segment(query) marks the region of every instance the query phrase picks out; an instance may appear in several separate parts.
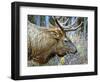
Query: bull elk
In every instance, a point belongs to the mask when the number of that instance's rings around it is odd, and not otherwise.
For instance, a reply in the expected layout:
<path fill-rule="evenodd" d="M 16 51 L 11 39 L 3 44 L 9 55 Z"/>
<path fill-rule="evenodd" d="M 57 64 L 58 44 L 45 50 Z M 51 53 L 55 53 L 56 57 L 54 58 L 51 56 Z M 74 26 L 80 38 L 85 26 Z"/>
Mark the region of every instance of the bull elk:
<path fill-rule="evenodd" d="M 76 26 L 73 30 L 70 25 L 70 28 L 65 28 L 61 25 L 56 17 L 52 17 L 56 24 L 56 26 L 52 26 L 52 28 L 46 28 L 44 27 L 36 28 L 36 25 L 32 24 L 33 23 L 27 22 L 29 23 L 28 26 L 28 58 L 38 63 L 39 64 L 46 64 L 44 63 L 48 62 L 48 60 L 53 53 L 54 55 L 57 54 L 59 56 L 64 56 L 66 52 L 71 53 L 76 53 L 77 51 L 76 47 L 75 46 L 70 39 L 66 36 L 66 32 L 71 31 L 77 30 L 82 24 L 82 21 L 77 27 Z"/>

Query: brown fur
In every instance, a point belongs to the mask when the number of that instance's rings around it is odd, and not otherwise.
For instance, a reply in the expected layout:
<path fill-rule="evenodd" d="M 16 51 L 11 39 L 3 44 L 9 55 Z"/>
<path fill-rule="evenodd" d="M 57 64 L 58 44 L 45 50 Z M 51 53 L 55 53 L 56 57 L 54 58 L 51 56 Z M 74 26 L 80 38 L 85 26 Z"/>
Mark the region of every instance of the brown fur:
<path fill-rule="evenodd" d="M 56 27 L 57 28 L 51 28 L 47 29 L 43 27 L 37 28 L 37 26 L 32 24 L 28 24 L 28 58 L 31 59 L 40 64 L 42 64 L 46 63 L 51 55 L 51 54 L 56 53 L 60 55 L 60 56 L 64 55 L 65 52 L 70 51 L 68 50 L 70 49 L 65 46 L 64 45 L 63 40 L 64 42 L 64 38 L 66 38 L 65 34 L 61 31 L 62 30 Z"/>

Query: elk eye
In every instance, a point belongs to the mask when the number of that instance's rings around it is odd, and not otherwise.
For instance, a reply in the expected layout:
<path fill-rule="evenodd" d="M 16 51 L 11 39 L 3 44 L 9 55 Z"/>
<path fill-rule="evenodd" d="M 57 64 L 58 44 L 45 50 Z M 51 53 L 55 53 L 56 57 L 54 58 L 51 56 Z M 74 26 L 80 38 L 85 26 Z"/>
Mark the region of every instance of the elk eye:
<path fill-rule="evenodd" d="M 67 42 L 69 41 L 66 39 L 64 39 L 65 44 Z"/>
<path fill-rule="evenodd" d="M 66 40 L 63 42 L 68 42 Z"/>

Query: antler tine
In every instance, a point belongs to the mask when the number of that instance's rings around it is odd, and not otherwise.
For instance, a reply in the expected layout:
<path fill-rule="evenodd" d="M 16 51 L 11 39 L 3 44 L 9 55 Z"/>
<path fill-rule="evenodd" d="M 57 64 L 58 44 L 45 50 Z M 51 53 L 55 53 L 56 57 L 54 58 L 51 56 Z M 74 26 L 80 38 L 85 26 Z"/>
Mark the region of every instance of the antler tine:
<path fill-rule="evenodd" d="M 67 27 L 67 29 L 72 28 L 75 23 L 76 23 L 77 19 L 77 17 L 74 22 L 70 25 L 66 26 L 61 25 L 62 27 L 66 29 Z M 70 20 L 69 19 L 68 17 L 67 22 L 65 20 L 64 24 L 65 24 Z M 66 22 L 66 23 L 65 23 L 65 22 Z"/>
<path fill-rule="evenodd" d="M 68 23 L 69 19 L 68 17 L 66 21 L 63 22 L 65 23 L 61 23 L 64 25 Z"/>
<path fill-rule="evenodd" d="M 53 20 L 55 21 L 56 25 L 58 25 L 60 29 L 64 32 L 64 30 L 62 26 L 61 26 L 59 22 L 55 16 L 52 16 Z"/>
<path fill-rule="evenodd" d="M 81 22 L 78 26 L 73 29 L 68 28 L 64 28 L 65 33 L 66 32 L 70 31 L 74 31 L 82 27 L 80 26 L 85 22 Z"/>
<path fill-rule="evenodd" d="M 63 22 L 65 23 L 59 23 L 59 21 L 57 20 L 61 27 L 64 28 L 69 28 L 67 29 L 74 27 L 72 26 L 76 23 L 77 19 L 76 17 L 76 21 L 75 19 L 74 23 L 71 23 L 73 24 L 66 26 L 62 26 L 65 25 L 67 22 L 68 24 L 69 19 L 68 17 L 66 21 Z"/>
<path fill-rule="evenodd" d="M 80 28 L 81 28 L 81 25 L 85 22 L 81 22 L 78 26 L 75 27 L 73 25 L 75 24 L 76 20 L 75 21 L 72 25 L 64 26 L 61 25 L 55 16 L 52 17 L 56 24 L 57 25 L 58 25 L 63 32 L 75 31 L 76 30 Z M 72 29 L 73 26 L 75 28 Z M 69 28 L 66 28 L 67 27 Z"/>
<path fill-rule="evenodd" d="M 60 23 L 61 26 L 62 24 L 62 26 L 68 23 L 69 19 L 68 17 L 65 21 Z M 61 15 L 58 19 L 60 22 L 60 20 L 62 17 Z"/>

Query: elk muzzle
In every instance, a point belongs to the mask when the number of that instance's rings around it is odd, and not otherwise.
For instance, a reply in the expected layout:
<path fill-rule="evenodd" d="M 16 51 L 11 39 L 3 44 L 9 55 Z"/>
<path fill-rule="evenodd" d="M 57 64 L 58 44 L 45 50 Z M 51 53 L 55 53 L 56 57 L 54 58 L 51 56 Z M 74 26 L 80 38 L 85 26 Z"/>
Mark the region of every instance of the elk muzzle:
<path fill-rule="evenodd" d="M 67 40 L 64 40 L 64 44 L 66 48 L 68 54 L 69 53 L 75 54 L 77 52 L 77 48 L 76 47 L 72 42 L 71 40 L 65 41 Z"/>

